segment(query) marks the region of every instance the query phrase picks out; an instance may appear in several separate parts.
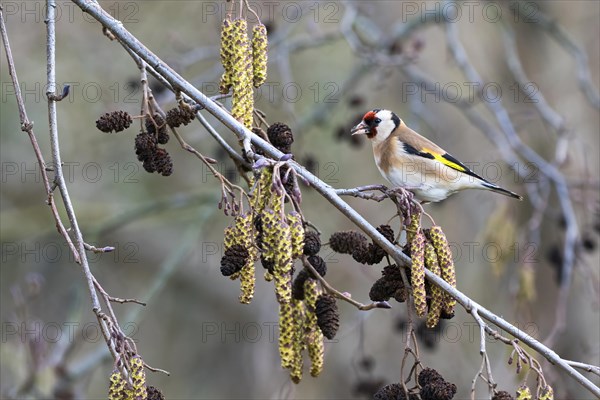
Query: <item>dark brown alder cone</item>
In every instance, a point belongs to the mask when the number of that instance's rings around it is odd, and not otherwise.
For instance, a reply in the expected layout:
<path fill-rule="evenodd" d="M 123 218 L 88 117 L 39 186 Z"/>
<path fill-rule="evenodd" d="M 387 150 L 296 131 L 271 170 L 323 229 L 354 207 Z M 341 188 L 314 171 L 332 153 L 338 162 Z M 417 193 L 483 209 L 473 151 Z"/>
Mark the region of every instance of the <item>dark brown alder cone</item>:
<path fill-rule="evenodd" d="M 498 391 L 492 398 L 492 400 L 514 400 L 514 397 L 509 393 L 505 391 Z"/>
<path fill-rule="evenodd" d="M 370 246 L 371 258 L 372 264 L 376 264 L 380 262 L 385 257 L 386 253 L 378 244 L 372 243 L 372 246 Z M 390 243 L 393 243 L 395 238 L 393 229 L 388 225 L 382 225 L 376 228 L 378 232 L 382 234 Z"/>
<path fill-rule="evenodd" d="M 108 113 L 103 114 L 96 122 L 96 127 L 100 130 L 107 133 L 124 131 L 126 129 L 131 125 L 132 121 L 130 114 L 124 111 L 119 110 Z"/>
<path fill-rule="evenodd" d="M 146 130 L 149 134 L 154 135 L 156 134 L 158 144 L 166 144 L 170 138 L 167 129 L 165 120 L 163 119 L 161 115 L 156 113 L 154 114 L 152 119 L 147 117 L 145 120 L 145 124 Z"/>
<path fill-rule="evenodd" d="M 320 256 L 317 255 L 308 257 L 309 262 L 313 267 L 321 276 L 325 276 L 327 272 L 327 267 L 326 263 Z"/>
<path fill-rule="evenodd" d="M 372 301 L 386 301 L 390 299 L 395 291 L 396 287 L 392 285 L 384 278 L 379 278 L 372 286 L 369 292 L 369 296 Z"/>
<path fill-rule="evenodd" d="M 425 368 L 419 373 L 418 378 L 418 382 L 420 386 L 424 386 L 432 382 L 434 382 L 440 380 L 444 380 L 442 376 L 435 369 L 429 368 Z"/>
<path fill-rule="evenodd" d="M 248 250 L 243 246 L 239 244 L 236 244 L 226 250 L 221 260 L 221 273 L 225 276 L 230 276 L 237 272 L 241 270 L 245 264 L 249 254 Z"/>
<path fill-rule="evenodd" d="M 173 171 L 173 165 L 172 160 L 169 154 L 166 150 L 161 148 L 157 148 L 154 154 L 153 162 L 155 171 L 159 173 L 164 176 L 170 176 Z"/>
<path fill-rule="evenodd" d="M 373 400 L 407 400 L 407 398 L 403 388 L 400 383 L 394 383 L 383 387 L 373 396 Z M 417 394 L 409 394 L 408 400 L 418 400 L 419 398 Z"/>
<path fill-rule="evenodd" d="M 292 284 L 292 295 L 295 299 L 300 300 L 304 300 L 304 282 L 309 278 L 314 276 L 308 269 L 303 268 L 298 274 L 294 280 Z M 308 257 L 308 261 L 315 269 L 320 276 L 325 276 L 327 272 L 327 268 L 326 263 L 320 256 L 316 255 Z"/>
<path fill-rule="evenodd" d="M 165 400 L 165 398 L 163 394 L 162 394 L 160 390 L 153 386 L 148 386 L 147 389 L 147 400 Z"/>
<path fill-rule="evenodd" d="M 386 253 L 378 244 L 372 243 L 367 244 L 366 240 L 358 239 L 354 231 L 354 235 L 347 234 L 345 238 L 344 235 L 340 238 L 354 241 L 351 251 L 352 257 L 358 262 L 364 264 L 371 265 L 380 263 L 386 255 Z M 392 229 L 389 225 L 380 225 L 377 229 L 386 239 L 392 243 L 394 242 L 394 233 Z M 344 246 L 343 242 L 339 245 Z M 338 243 L 334 244 L 338 246 Z"/>
<path fill-rule="evenodd" d="M 369 296 L 372 301 L 386 301 L 393 297 L 400 302 L 406 301 L 406 291 L 399 268 L 394 264 L 385 267 L 382 273 L 383 276 L 374 283 L 369 293 Z"/>
<path fill-rule="evenodd" d="M 362 243 L 358 243 L 352 250 L 352 255 L 353 259 L 359 263 L 373 265 L 372 258 L 373 253 L 371 251 L 373 245 L 369 243 L 360 244 Z"/>
<path fill-rule="evenodd" d="M 275 266 L 275 261 L 270 259 L 267 259 L 265 258 L 261 255 L 260 259 L 261 263 L 266 270 L 273 275 Z"/>
<path fill-rule="evenodd" d="M 314 256 L 320 251 L 321 245 L 320 235 L 314 231 L 306 231 L 304 241 L 304 255 L 310 256 Z"/>
<path fill-rule="evenodd" d="M 358 247 L 367 246 L 368 239 L 362 234 L 358 232 L 352 231 L 339 231 L 341 232 L 336 232 L 330 237 L 329 242 L 331 249 L 338 253 L 345 254 L 352 254 L 354 249 Z"/>
<path fill-rule="evenodd" d="M 315 312 L 317 316 L 317 323 L 324 336 L 330 340 L 334 338 L 339 328 L 339 314 L 335 298 L 330 295 L 322 295 L 317 299 Z"/>
<path fill-rule="evenodd" d="M 153 135 L 151 135 L 146 132 L 141 132 L 136 136 L 135 141 L 135 150 L 138 160 L 142 162 L 152 157 L 156 149 L 156 140 Z"/>
<path fill-rule="evenodd" d="M 426 368 L 419 373 L 418 380 L 421 389 L 420 393 L 422 400 L 451 400 L 456 393 L 457 389 L 455 385 L 444 380 L 442 376 L 434 369 L 430 368 Z"/>
<path fill-rule="evenodd" d="M 422 387 L 420 393 L 422 400 L 451 400 L 454 396 L 456 394 L 457 388 L 455 384 L 451 383 L 450 383 L 443 380 L 430 383 Z"/>
<path fill-rule="evenodd" d="M 267 130 L 267 135 L 272 145 L 284 153 L 291 153 L 291 146 L 294 141 L 294 137 L 292 132 L 288 125 L 283 123 L 277 122 L 270 126 Z"/>
<path fill-rule="evenodd" d="M 304 300 L 305 296 L 304 289 L 304 283 L 311 275 L 308 270 L 302 269 L 295 278 L 292 284 L 292 297 L 297 300 Z"/>
<path fill-rule="evenodd" d="M 191 108 L 183 107 L 179 107 L 169 110 L 166 114 L 166 123 L 172 127 L 178 127 L 182 125 L 188 125 L 191 121 L 195 119 L 196 114 L 195 107 L 189 107 Z"/>

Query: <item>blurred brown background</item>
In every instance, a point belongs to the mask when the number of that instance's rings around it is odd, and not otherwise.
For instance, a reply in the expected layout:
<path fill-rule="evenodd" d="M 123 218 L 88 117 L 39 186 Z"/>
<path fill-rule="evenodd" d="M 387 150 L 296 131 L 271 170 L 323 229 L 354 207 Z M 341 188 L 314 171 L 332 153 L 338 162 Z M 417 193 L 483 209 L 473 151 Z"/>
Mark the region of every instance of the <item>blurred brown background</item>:
<path fill-rule="evenodd" d="M 90 255 L 93 272 L 111 295 L 148 301 L 147 307 L 115 304 L 123 328 L 133 336 L 145 361 L 172 374 L 148 373 L 148 382 L 160 388 L 168 399 L 285 398 L 365 398 L 361 387 L 398 382 L 405 338 L 400 327 L 405 318 L 405 306 L 394 302 L 393 309 L 361 312 L 341 302 L 341 329 L 334 341 L 326 345 L 325 370 L 318 379 L 306 375 L 300 385 L 293 385 L 279 363 L 276 332 L 277 308 L 271 285 L 264 282 L 260 265 L 256 297 L 249 307 L 237 303 L 239 284 L 222 277 L 219 271 L 223 228 L 232 220 L 217 209 L 219 184 L 199 161 L 180 149 L 173 138 L 167 146 L 176 168 L 169 178 L 146 173 L 132 151 L 137 125 L 120 134 L 103 134 L 93 124 L 102 113 L 119 109 L 140 113 L 139 71 L 120 45 L 103 37 L 100 26 L 69 1 L 59 1 L 57 77 L 60 84 L 71 84 L 70 96 L 58 105 L 62 156 L 71 194 L 86 241 L 97 246 L 116 246 L 114 254 Z M 361 67 L 377 61 L 356 53 L 339 32 L 351 10 L 358 10 L 361 40 L 378 42 L 404 23 L 424 20 L 428 12 L 444 9 L 447 3 L 386 1 L 252 2 L 270 29 L 269 83 L 259 91 L 257 105 L 271 121 L 286 121 L 295 131 L 294 155 L 336 188 L 383 182 L 374 164 L 369 143 L 352 143 L 346 135 L 358 116 L 375 107 L 394 109 L 407 123 L 468 164 L 478 173 L 524 195 L 524 186 L 488 139 L 465 118 L 461 110 L 429 93 L 413 93 L 418 85 L 395 64 Z M 61 387 L 75 391 L 77 398 L 106 398 L 112 360 L 102 356 L 105 348 L 94 322 L 83 277 L 56 230 L 44 198 L 41 178 L 28 138 L 20 130 L 17 110 L 2 48 L 0 132 L 2 175 L 0 201 L 2 259 L 0 288 L 2 333 L 0 387 L 3 398 L 50 398 Z M 571 192 L 580 225 L 580 240 L 568 307 L 567 330 L 553 346 L 562 357 L 600 365 L 598 218 L 599 113 L 579 88 L 574 58 L 541 27 L 510 11 L 511 2 L 477 3 L 468 7 L 460 2 L 461 16 L 455 16 L 461 42 L 485 82 L 493 82 L 522 139 L 545 158 L 553 158 L 556 135 L 541 119 L 523 91 L 519 91 L 507 65 L 501 23 L 491 14 L 501 9 L 503 21 L 514 28 L 519 57 L 533 85 L 569 126 L 567 158 L 560 168 L 573 183 Z M 529 202 L 518 203 L 487 192 L 464 192 L 428 209 L 454 244 L 460 291 L 542 340 L 553 326 L 563 236 L 560 211 L 554 195 L 540 227 L 540 241 L 533 241 L 525 234 L 532 209 Z M 100 1 L 101 5 L 162 59 L 209 95 L 214 95 L 221 68 L 218 57 L 219 25 L 225 14 L 225 1 Z M 45 2 L 3 1 L 4 13 L 27 109 L 46 159 L 50 161 L 45 94 Z M 462 309 L 435 334 L 420 333 L 423 365 L 434 367 L 460 389 L 455 398 L 467 398 L 480 361 L 478 338 L 473 320 Z M 492 114 L 468 94 L 469 84 L 447 50 L 444 23 L 426 23 L 387 49 L 393 55 L 403 56 L 443 88 L 461 88 L 460 96 L 496 126 Z M 568 37 L 585 51 L 596 94 L 600 79 L 600 3 L 593 1 L 552 1 L 532 6 L 562 26 Z M 368 268 L 326 248 L 321 251 L 329 265 L 328 282 L 366 303 L 369 289 L 383 265 Z M 354 227 L 316 193 L 304 187 L 303 213 L 322 230 L 324 242 L 332 232 Z M 233 165 L 198 123 L 181 130 L 188 141 L 204 154 L 219 159 L 219 169 L 228 176 L 235 174 Z M 513 392 L 521 379 L 507 363 L 507 346 L 488 342 L 493 372 L 499 388 Z M 559 398 L 584 399 L 591 395 L 549 364 L 542 365 Z M 393 215 L 393 205 L 348 199 L 372 224 L 383 224 Z M 174 106 L 174 97 L 153 83 L 154 92 L 165 109 Z M 524 286 L 522 267 L 533 269 L 533 287 Z M 64 364 L 73 380 L 64 380 L 55 366 Z M 496 237 L 507 225 L 515 229 L 508 239 Z M 235 145 L 233 135 L 215 124 L 222 135 Z"/>

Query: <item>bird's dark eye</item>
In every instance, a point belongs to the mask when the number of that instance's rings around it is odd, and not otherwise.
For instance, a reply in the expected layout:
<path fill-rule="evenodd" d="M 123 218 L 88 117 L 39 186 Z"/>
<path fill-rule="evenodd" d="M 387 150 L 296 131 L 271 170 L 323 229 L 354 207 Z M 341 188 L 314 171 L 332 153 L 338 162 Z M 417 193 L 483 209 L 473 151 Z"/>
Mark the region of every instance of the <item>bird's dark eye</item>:
<path fill-rule="evenodd" d="M 381 119 L 379 118 L 377 118 L 373 121 L 377 124 L 379 124 L 381 121 Z"/>

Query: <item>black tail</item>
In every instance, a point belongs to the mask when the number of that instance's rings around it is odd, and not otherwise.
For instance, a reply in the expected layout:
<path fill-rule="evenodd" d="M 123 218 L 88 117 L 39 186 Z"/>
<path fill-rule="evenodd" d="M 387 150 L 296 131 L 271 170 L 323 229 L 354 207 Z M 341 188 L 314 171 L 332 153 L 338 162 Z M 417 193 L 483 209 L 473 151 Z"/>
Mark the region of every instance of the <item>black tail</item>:
<path fill-rule="evenodd" d="M 481 184 L 486 188 L 492 191 L 511 197 L 519 200 L 523 200 L 523 197 L 517 194 L 490 183 L 489 182 L 485 182 Z"/>

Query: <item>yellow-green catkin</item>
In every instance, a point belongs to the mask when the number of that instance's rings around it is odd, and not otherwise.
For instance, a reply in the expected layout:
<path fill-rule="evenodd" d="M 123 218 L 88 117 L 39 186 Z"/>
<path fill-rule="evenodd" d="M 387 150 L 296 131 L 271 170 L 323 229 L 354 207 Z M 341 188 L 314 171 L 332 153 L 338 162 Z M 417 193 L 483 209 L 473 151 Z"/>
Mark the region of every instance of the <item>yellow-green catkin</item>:
<path fill-rule="evenodd" d="M 258 251 L 255 245 L 255 233 L 253 229 L 252 216 L 252 210 L 234 218 L 234 224 L 225 229 L 224 238 L 224 251 L 235 245 L 241 245 L 248 251 L 249 256 L 243 269 L 231 275 L 230 279 L 235 280 L 241 277 L 241 289 L 240 302 L 247 304 L 252 300 L 254 292 L 255 282 L 255 269 L 254 264 L 258 257 Z"/>
<path fill-rule="evenodd" d="M 232 21 L 228 18 L 223 20 L 221 31 L 221 42 L 220 55 L 222 64 L 224 68 L 220 83 L 220 87 L 219 89 L 221 93 L 228 94 L 232 86 L 233 59 L 234 57 L 233 50 L 234 46 L 233 29 Z"/>
<path fill-rule="evenodd" d="M 277 239 L 274 262 L 274 276 L 277 299 L 279 303 L 287 303 L 291 301 L 292 271 L 293 266 L 292 251 L 292 239 L 290 226 L 284 220 L 280 220 L 276 222 Z"/>
<path fill-rule="evenodd" d="M 253 27 L 252 49 L 253 59 L 253 81 L 254 87 L 258 88 L 259 87 L 266 82 L 267 74 L 267 63 L 268 57 L 267 52 L 268 44 L 267 29 L 261 22 Z"/>
<path fill-rule="evenodd" d="M 295 259 L 299 258 L 303 255 L 304 247 L 305 230 L 304 229 L 301 215 L 295 211 L 291 211 L 287 216 L 288 223 L 290 227 L 291 231 L 292 245 L 292 258 Z"/>
<path fill-rule="evenodd" d="M 238 237 L 239 243 L 248 251 L 249 256 L 240 272 L 241 291 L 239 301 L 243 304 L 249 304 L 254 296 L 255 286 L 255 262 L 258 257 L 258 251 L 255 245 L 254 238 L 254 233 L 252 219 L 252 212 L 251 210 L 235 218 L 236 222 L 235 226 L 238 233 Z"/>
<path fill-rule="evenodd" d="M 412 263 L 411 272 L 411 284 L 413 293 L 415 309 L 418 316 L 424 316 L 427 310 L 425 283 L 425 244 L 426 240 L 424 234 L 420 231 L 411 239 L 410 246 Z"/>
<path fill-rule="evenodd" d="M 441 277 L 453 287 L 456 287 L 456 274 L 452 254 L 447 239 L 440 226 L 433 226 L 429 231 L 429 237 L 435 249 L 438 258 L 438 262 L 441 270 Z M 456 303 L 456 300 L 446 293 L 444 295 L 444 311 L 449 314 L 453 314 Z"/>
<path fill-rule="evenodd" d="M 293 367 L 294 359 L 294 335 L 295 331 L 293 323 L 293 309 L 292 303 L 279 303 L 279 351 L 281 360 L 281 364 L 284 369 L 289 369 Z"/>
<path fill-rule="evenodd" d="M 260 214 L 269 202 L 272 195 L 271 189 L 272 183 L 272 169 L 266 167 L 261 169 L 260 176 L 258 179 L 255 189 L 252 195 L 254 211 L 258 214 Z"/>
<path fill-rule="evenodd" d="M 305 347 L 305 334 L 304 330 L 305 318 L 305 310 L 303 302 L 295 299 L 292 301 L 293 309 L 292 308 L 294 335 L 293 338 L 293 361 L 290 376 L 293 382 L 297 384 L 301 381 L 303 368 L 303 355 L 302 353 Z"/>
<path fill-rule="evenodd" d="M 270 204 L 272 208 L 278 215 L 282 215 L 282 214 L 284 207 L 284 197 L 282 196 L 276 195 L 274 192 L 274 194 L 270 199 Z"/>
<path fill-rule="evenodd" d="M 310 372 L 311 376 L 316 377 L 322 372 L 324 364 L 324 337 L 320 329 L 317 329 L 310 332 L 307 336 L 307 345 L 310 361 L 311 359 L 311 365 Z"/>
<path fill-rule="evenodd" d="M 316 303 L 320 293 L 316 279 L 310 278 L 305 281 L 304 286 L 305 299 L 304 302 L 306 307 L 305 316 L 305 323 L 304 328 L 306 345 L 311 363 L 310 373 L 314 377 L 318 376 L 323 369 L 324 361 L 324 337 L 317 324 L 316 307 Z"/>
<path fill-rule="evenodd" d="M 121 374 L 118 370 L 114 370 L 110 376 L 110 382 L 108 396 L 108 400 L 125 400 L 125 381 Z"/>
<path fill-rule="evenodd" d="M 237 239 L 235 226 L 228 226 L 224 231 L 224 245 L 225 249 L 231 248 L 232 246 L 236 244 Z"/>
<path fill-rule="evenodd" d="M 278 238 L 278 232 L 277 228 L 278 222 L 278 216 L 271 208 L 263 208 L 261 215 L 262 229 L 263 233 L 262 238 L 262 255 L 265 260 L 270 261 L 274 261 L 275 259 L 276 250 Z"/>
<path fill-rule="evenodd" d="M 549 385 L 548 385 L 540 391 L 542 392 L 538 398 L 540 400 L 554 400 L 554 395 L 552 387 Z"/>
<path fill-rule="evenodd" d="M 133 392 L 135 400 L 147 400 L 147 392 L 145 372 L 144 368 L 143 361 L 140 356 L 135 356 L 130 359 L 131 367 L 131 378 L 133 386 Z"/>
<path fill-rule="evenodd" d="M 247 32 L 247 21 L 243 19 L 235 19 L 233 22 L 233 42 L 234 40 L 232 73 L 233 87 L 232 112 L 233 117 L 244 124 L 247 128 L 252 129 L 252 116 L 254 107 L 253 88 L 253 72 L 252 53 L 250 48 L 250 44 Z"/>
<path fill-rule="evenodd" d="M 516 400 L 532 400 L 532 396 L 531 392 L 529 388 L 526 384 L 523 384 L 517 389 L 516 394 Z"/>
<path fill-rule="evenodd" d="M 407 243 L 411 243 L 413 239 L 416 234 L 420 229 L 420 222 L 421 214 L 420 212 L 416 212 L 412 214 L 411 215 L 410 223 L 406 228 L 406 233 Z"/>
<path fill-rule="evenodd" d="M 444 293 L 441 288 L 434 284 L 431 284 L 431 301 L 427 316 L 426 325 L 429 328 L 433 328 L 438 325 L 444 301 Z M 429 241 L 426 241 L 425 246 L 425 252 L 424 256 L 426 268 L 436 275 L 441 276 L 441 270 L 438 262 L 437 255 L 433 246 Z"/>
<path fill-rule="evenodd" d="M 304 300 L 306 308 L 306 322 L 305 327 L 307 331 L 315 329 L 319 329 L 317 324 L 316 307 L 316 303 L 320 294 L 318 287 L 317 280 L 313 278 L 309 278 L 304 282 L 304 286 L 303 288 L 305 296 Z"/>

